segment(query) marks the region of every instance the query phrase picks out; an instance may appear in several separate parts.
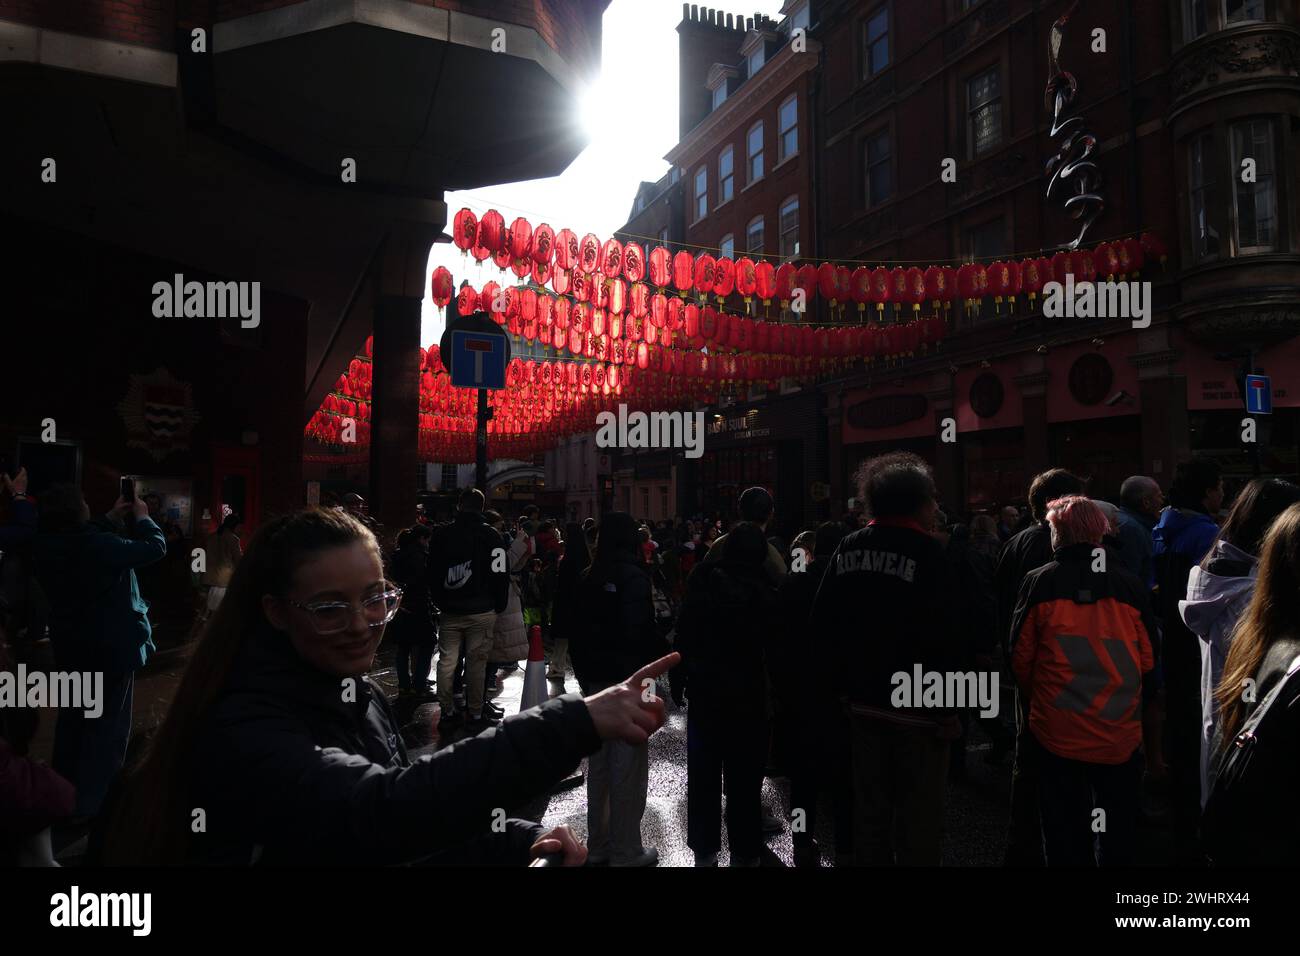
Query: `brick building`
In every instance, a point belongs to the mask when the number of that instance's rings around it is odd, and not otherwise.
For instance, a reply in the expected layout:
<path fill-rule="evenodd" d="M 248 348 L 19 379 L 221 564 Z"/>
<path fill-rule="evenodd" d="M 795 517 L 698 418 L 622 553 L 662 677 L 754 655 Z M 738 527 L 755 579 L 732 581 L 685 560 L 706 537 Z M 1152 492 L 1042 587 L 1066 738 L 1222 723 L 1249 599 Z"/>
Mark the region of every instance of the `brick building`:
<path fill-rule="evenodd" d="M 1300 116 L 1300 4 L 1286 0 L 1165 0 L 1149 3 L 1103 2 L 1083 5 L 1068 24 L 1058 61 L 1078 79 L 1077 111 L 1096 138 L 1105 210 L 1087 232 L 1088 243 L 1151 230 L 1169 245 L 1169 261 L 1143 273 L 1154 285 L 1154 316 L 1145 330 L 1124 319 L 1047 319 L 1021 302 L 1014 316 L 987 301 L 979 317 L 956 316 L 948 341 L 937 355 L 827 383 L 832 485 L 837 504 L 854 494 L 848 479 L 862 458 L 896 447 L 915 449 L 936 463 L 945 501 L 963 511 L 1023 497 L 1028 476 L 1053 463 L 1093 476 L 1093 494 L 1114 497 L 1125 475 L 1144 472 L 1168 484 L 1177 462 L 1194 453 L 1216 457 L 1230 476 L 1246 477 L 1254 464 L 1239 435 L 1242 408 L 1233 379 L 1252 351 L 1256 367 L 1273 375 L 1275 415 L 1261 426 L 1260 456 L 1263 473 L 1296 476 L 1300 362 L 1300 172 L 1295 163 Z M 1070 6 L 1063 0 L 819 0 L 810 32 L 823 46 L 817 214 L 825 257 L 870 263 L 991 261 L 1059 247 L 1079 232 L 1057 198 L 1045 200 L 1045 162 L 1059 150 L 1043 95 L 1052 22 Z M 936 440 L 941 421 L 952 416 L 960 438 L 950 445 Z M 943 159 L 956 160 L 956 182 L 941 179 Z M 1245 158 L 1255 159 L 1257 181 L 1241 181 Z"/>

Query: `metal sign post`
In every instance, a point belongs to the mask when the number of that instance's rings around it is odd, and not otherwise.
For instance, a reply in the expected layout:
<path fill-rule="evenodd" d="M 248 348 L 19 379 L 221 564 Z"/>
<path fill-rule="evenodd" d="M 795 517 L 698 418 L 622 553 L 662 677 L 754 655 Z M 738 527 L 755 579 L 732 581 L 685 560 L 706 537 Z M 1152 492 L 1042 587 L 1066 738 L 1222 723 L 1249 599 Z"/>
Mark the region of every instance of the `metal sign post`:
<path fill-rule="evenodd" d="M 478 312 L 449 321 L 440 342 L 440 356 L 443 364 L 451 376 L 453 387 L 477 388 L 475 487 L 487 495 L 487 425 L 494 415 L 488 405 L 487 394 L 489 390 L 505 388 L 506 369 L 511 357 L 511 343 L 504 331 L 486 312 Z"/>

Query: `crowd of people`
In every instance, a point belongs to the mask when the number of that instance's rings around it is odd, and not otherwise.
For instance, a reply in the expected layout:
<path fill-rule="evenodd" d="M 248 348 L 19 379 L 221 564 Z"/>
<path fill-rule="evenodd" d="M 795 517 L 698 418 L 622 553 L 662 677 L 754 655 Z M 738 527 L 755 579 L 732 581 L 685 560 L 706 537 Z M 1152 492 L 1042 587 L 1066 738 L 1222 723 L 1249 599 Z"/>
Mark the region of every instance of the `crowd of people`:
<path fill-rule="evenodd" d="M 165 719 L 128 765 L 133 678 L 154 647 L 135 572 L 163 558 L 170 542 L 143 500 L 123 501 L 94 521 L 79 488 L 60 485 L 31 502 L 24 473 L 2 481 L 0 669 L 33 660 L 46 634 L 54 668 L 104 674 L 104 715 L 60 709 L 51 768 L 30 760 L 31 715 L 0 709 L 0 848 L 22 863 L 49 859 L 31 840 L 61 820 L 89 826 L 92 863 L 518 863 L 552 853 L 569 865 L 655 866 L 659 852 L 643 835 L 653 735 L 667 720 L 666 697 L 686 713 L 687 841 L 697 866 L 717 866 L 725 843 L 733 867 L 775 864 L 767 838 L 788 827 L 798 865 L 938 865 L 944 857 L 945 799 L 978 734 L 994 767 L 1011 755 L 1006 864 L 1028 866 L 1124 865 L 1138 860 L 1143 819 L 1168 827 L 1179 864 L 1288 861 L 1300 835 L 1284 805 L 1300 772 L 1300 487 L 1274 478 L 1245 483 L 1226 510 L 1223 480 L 1210 462 L 1184 462 L 1167 491 L 1144 475 L 1124 481 L 1117 504 L 1087 497 L 1085 479 L 1057 467 L 1032 478 L 1027 513 L 1012 505 L 956 521 L 944 512 L 930 467 L 916 455 L 896 452 L 866 461 L 855 477 L 862 513 L 776 534 L 772 493 L 757 486 L 738 496 L 736 521 L 708 515 L 655 523 L 618 511 L 563 524 L 530 507 L 509 517 L 489 509 L 481 491 L 465 489 L 451 522 L 418 521 L 389 540 L 357 497 L 269 520 L 241 545 L 239 516 L 228 515 L 206 545 L 201 628 Z M 586 758 L 587 836 L 503 814 L 547 792 Z M 551 700 L 508 717 L 492 698 L 504 678 L 541 634 Z M 396 710 L 436 702 L 439 749 L 416 758 L 407 752 Z M 372 674 L 381 640 L 394 646 L 397 696 L 390 700 Z M 764 777 L 789 781 L 785 820 L 763 810 Z M 906 692 L 912 676 L 937 675 L 939 693 Z M 957 687 L 991 687 L 992 700 L 951 693 Z"/>

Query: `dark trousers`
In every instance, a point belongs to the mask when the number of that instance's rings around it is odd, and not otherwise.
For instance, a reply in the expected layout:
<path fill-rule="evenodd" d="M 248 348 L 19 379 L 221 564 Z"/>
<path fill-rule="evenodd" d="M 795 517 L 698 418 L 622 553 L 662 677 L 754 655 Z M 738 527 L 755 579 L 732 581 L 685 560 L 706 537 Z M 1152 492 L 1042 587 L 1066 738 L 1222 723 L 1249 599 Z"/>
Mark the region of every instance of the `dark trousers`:
<path fill-rule="evenodd" d="M 76 790 L 76 816 L 92 817 L 98 814 L 114 777 L 124 765 L 131 731 L 134 672 L 123 673 L 106 672 L 104 676 L 102 714 L 95 718 L 86 718 L 82 709 L 61 708 L 57 717 L 52 763 L 54 769 L 73 784 Z"/>
<path fill-rule="evenodd" d="M 1074 866 L 1079 867 L 1132 865 L 1134 859 L 1143 759 L 1140 749 L 1125 763 L 1115 765 L 1082 762 L 1061 757 L 1040 746 L 1038 784 L 1044 852 L 1047 866 Z"/>
<path fill-rule="evenodd" d="M 854 802 L 854 866 L 904 865 L 909 866 L 938 866 L 941 861 L 942 829 L 950 743 L 931 729 L 907 726 L 858 713 L 850 713 Z"/>
<path fill-rule="evenodd" d="M 1162 650 L 1166 709 L 1166 718 L 1163 728 L 1164 753 L 1168 765 L 1172 822 L 1182 859 L 1195 859 L 1196 837 L 1200 814 L 1200 749 L 1201 719 L 1200 684 L 1201 668 L 1199 639 L 1184 628 L 1171 626 L 1166 628 Z"/>
<path fill-rule="evenodd" d="M 732 858 L 757 859 L 763 846 L 761 792 L 768 737 L 768 724 L 759 693 L 757 708 L 752 698 L 742 704 L 691 685 L 687 715 L 688 825 L 688 846 L 697 854 L 717 853 L 721 847 L 721 798 L 725 790 L 728 841 Z"/>
<path fill-rule="evenodd" d="M 1029 696 L 1016 688 L 1016 747 L 1011 782 L 1010 822 L 1005 863 L 1009 866 L 1039 867 L 1044 865 L 1038 791 L 1041 748 L 1033 738 L 1028 726 Z"/>
<path fill-rule="evenodd" d="M 399 643 L 396 658 L 396 666 L 399 689 L 423 690 L 430 673 L 432 661 L 436 646 L 434 642 Z"/>

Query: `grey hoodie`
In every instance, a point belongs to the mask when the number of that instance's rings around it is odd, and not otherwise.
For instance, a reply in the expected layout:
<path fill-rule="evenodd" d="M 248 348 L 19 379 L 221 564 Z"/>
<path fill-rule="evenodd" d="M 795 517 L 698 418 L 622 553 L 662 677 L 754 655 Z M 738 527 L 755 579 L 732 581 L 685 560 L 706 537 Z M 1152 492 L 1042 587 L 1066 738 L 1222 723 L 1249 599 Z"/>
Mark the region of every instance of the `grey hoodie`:
<path fill-rule="evenodd" d="M 1201 798 L 1203 807 L 1214 780 L 1214 768 L 1211 753 L 1216 732 L 1218 716 L 1213 697 L 1224 667 L 1233 629 L 1247 607 L 1253 595 L 1258 559 L 1225 541 L 1218 540 L 1207 563 L 1214 571 L 1207 570 L 1199 565 L 1193 567 L 1188 578 L 1187 598 L 1179 602 L 1180 615 L 1188 628 L 1200 638 L 1202 667 L 1201 686 L 1202 716 L 1201 752 Z"/>

